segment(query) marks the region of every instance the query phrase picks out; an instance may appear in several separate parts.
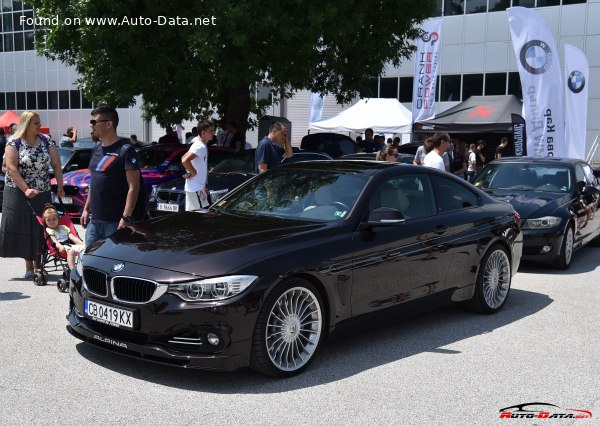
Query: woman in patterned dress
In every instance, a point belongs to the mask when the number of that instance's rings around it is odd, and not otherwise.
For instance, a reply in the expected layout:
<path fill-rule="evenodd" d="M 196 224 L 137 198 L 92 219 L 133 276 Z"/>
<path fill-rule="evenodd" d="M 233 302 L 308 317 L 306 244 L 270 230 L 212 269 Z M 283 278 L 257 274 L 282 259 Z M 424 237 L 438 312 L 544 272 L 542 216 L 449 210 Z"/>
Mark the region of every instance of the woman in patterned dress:
<path fill-rule="evenodd" d="M 28 200 L 38 216 L 42 214 L 43 205 L 51 201 L 49 167 L 51 165 L 58 183 L 57 196 L 64 197 L 62 173 L 59 156 L 54 142 L 44 135 L 39 134 L 41 124 L 40 117 L 36 112 L 26 111 L 21 114 L 17 130 L 11 137 L 6 146 L 5 152 L 7 172 L 5 182 L 4 197 L 2 207 L 2 218 L 0 226 L 0 257 L 16 257 L 25 259 L 26 268 L 25 279 L 31 279 L 34 275 L 34 267 L 40 267 L 33 262 L 37 259 L 43 243 L 42 235 L 43 230 L 31 210 Z"/>

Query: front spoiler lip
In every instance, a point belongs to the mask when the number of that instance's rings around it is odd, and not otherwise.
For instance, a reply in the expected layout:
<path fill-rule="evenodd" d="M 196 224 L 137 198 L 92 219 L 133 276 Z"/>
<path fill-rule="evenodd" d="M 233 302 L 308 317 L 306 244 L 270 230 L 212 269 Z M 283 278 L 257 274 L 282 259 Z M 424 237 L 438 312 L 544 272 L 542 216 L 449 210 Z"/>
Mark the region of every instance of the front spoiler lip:
<path fill-rule="evenodd" d="M 176 353 L 156 345 L 146 345 L 134 343 L 118 338 L 114 338 L 95 331 L 87 324 L 80 321 L 72 308 L 67 318 L 69 323 L 66 327 L 68 332 L 75 337 L 83 341 L 106 350 L 139 359 L 165 365 L 186 368 L 210 370 L 232 371 L 249 365 L 249 354 L 240 353 L 231 355 L 216 355 L 189 353 Z M 247 346 L 245 342 L 237 342 L 233 346 Z"/>

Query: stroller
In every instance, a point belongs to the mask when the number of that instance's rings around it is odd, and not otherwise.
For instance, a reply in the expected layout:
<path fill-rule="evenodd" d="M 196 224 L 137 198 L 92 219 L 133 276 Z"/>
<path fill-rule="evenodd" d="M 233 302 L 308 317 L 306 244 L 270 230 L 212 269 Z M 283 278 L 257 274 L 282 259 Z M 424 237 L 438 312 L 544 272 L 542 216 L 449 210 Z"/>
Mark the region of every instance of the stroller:
<path fill-rule="evenodd" d="M 35 270 L 35 274 L 33 280 L 35 285 L 40 286 L 46 285 L 48 281 L 48 272 L 62 271 L 62 278 L 57 281 L 57 288 L 59 292 L 65 293 L 69 290 L 70 272 L 67 261 L 67 254 L 63 252 L 58 251 L 53 240 L 47 232 L 43 217 L 35 215 L 35 211 L 32 206 L 32 211 L 43 230 L 44 243 L 40 248 L 37 258 L 41 268 Z M 58 198 L 60 209 L 57 209 L 59 216 L 59 225 L 63 225 L 67 227 L 73 235 L 78 235 L 74 225 L 69 216 L 63 213 L 65 209 L 61 198 Z"/>

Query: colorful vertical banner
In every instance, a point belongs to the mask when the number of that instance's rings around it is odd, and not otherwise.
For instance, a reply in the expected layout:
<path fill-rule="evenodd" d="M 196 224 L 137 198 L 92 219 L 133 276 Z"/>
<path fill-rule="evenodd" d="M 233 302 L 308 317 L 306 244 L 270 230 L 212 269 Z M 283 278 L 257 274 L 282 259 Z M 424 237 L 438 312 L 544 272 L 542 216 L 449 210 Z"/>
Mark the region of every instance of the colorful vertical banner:
<path fill-rule="evenodd" d="M 442 19 L 437 19 L 428 22 L 423 27 L 423 31 L 421 35 L 417 40 L 415 59 L 413 91 L 412 116 L 413 123 L 419 121 L 435 117 L 435 99 L 437 78 L 440 61 L 440 48 L 442 40 Z"/>
<path fill-rule="evenodd" d="M 526 137 L 526 123 L 522 116 L 518 114 L 511 114 L 512 125 L 515 156 L 527 156 Z"/>
<path fill-rule="evenodd" d="M 565 138 L 567 145 L 568 158 L 586 159 L 586 129 L 587 121 L 589 65 L 585 55 L 579 48 L 565 43 L 565 78 L 566 82 L 565 87 Z"/>
<path fill-rule="evenodd" d="M 324 99 L 322 95 L 318 93 L 311 92 L 309 99 L 309 124 L 313 122 L 317 121 L 321 119 L 324 101 Z"/>
<path fill-rule="evenodd" d="M 529 156 L 538 157 L 554 156 L 559 158 L 568 156 L 564 135 L 563 91 L 562 78 L 558 50 L 553 36 L 544 21 L 537 13 L 530 9 L 522 7 L 510 7 L 507 11 L 513 46 L 521 80 L 524 106 L 524 118 L 526 122 L 527 152 Z"/>

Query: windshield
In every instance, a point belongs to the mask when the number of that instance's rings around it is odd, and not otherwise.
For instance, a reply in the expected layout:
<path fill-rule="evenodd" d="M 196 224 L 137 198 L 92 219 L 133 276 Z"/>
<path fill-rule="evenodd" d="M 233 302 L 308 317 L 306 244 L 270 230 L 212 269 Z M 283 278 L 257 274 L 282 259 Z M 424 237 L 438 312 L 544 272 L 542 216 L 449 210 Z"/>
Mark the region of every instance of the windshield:
<path fill-rule="evenodd" d="M 340 172 L 317 170 L 308 170 L 279 168 L 257 177 L 241 188 L 218 202 L 215 207 L 216 210 L 239 214 L 286 217 L 303 220 L 333 221 L 347 218 L 367 180 L 364 175 Z"/>
<path fill-rule="evenodd" d="M 540 164 L 508 163 L 488 165 L 475 180 L 474 185 L 482 189 L 500 189 L 526 191 L 559 192 L 566 192 L 570 190 L 572 185 L 571 178 L 568 167 L 558 165 Z"/>
<path fill-rule="evenodd" d="M 254 173 L 255 169 L 254 160 L 254 151 L 242 151 L 226 158 L 221 161 L 212 168 L 211 172 L 224 173 L 236 172 L 249 173 Z M 212 152 L 210 152 L 209 159 L 212 154 Z"/>
<path fill-rule="evenodd" d="M 138 152 L 139 164 L 141 169 L 152 170 L 158 169 L 167 159 L 172 153 L 172 151 L 160 150 L 148 149 L 150 150 L 142 150 Z"/>
<path fill-rule="evenodd" d="M 59 154 L 61 166 L 61 168 L 64 168 L 73 154 L 73 150 L 58 148 L 57 150 Z"/>

